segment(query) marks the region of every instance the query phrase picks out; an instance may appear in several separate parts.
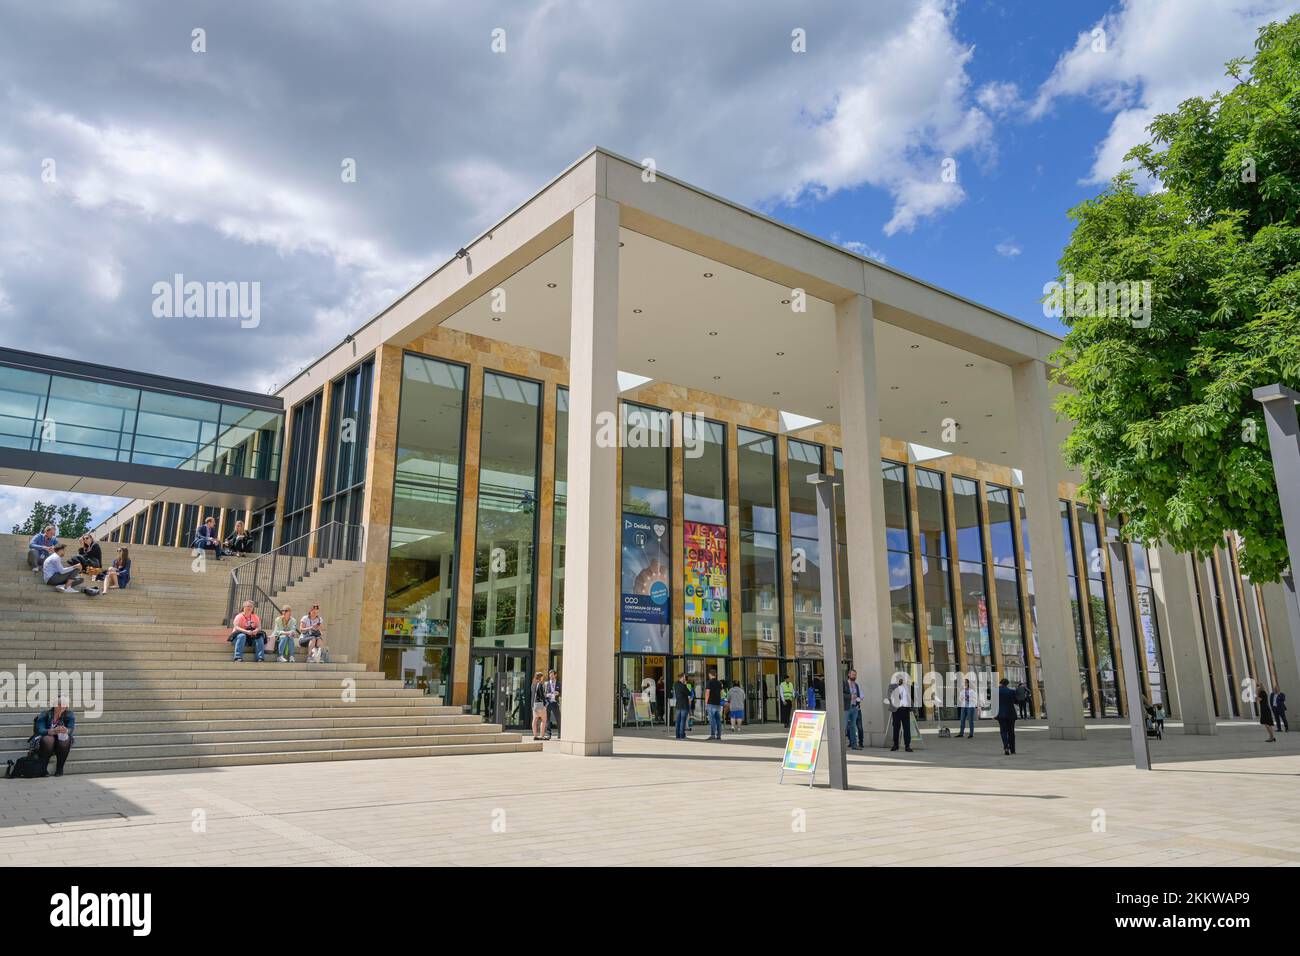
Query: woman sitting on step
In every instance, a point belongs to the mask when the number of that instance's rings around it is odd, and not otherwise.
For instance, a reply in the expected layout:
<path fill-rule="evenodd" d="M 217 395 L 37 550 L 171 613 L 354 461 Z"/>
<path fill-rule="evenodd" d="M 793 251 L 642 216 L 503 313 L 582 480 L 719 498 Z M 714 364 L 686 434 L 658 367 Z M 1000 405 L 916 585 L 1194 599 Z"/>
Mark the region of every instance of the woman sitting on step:
<path fill-rule="evenodd" d="M 270 638 L 273 645 L 277 648 L 277 662 L 294 662 L 294 649 L 297 643 L 298 635 L 298 622 L 293 618 L 291 606 L 285 605 L 281 610 L 280 615 L 275 618 Z"/>
<path fill-rule="evenodd" d="M 38 714 L 35 720 L 34 728 L 35 732 L 30 744 L 36 748 L 42 763 L 42 776 L 48 776 L 48 762 L 51 756 L 56 756 L 56 767 L 55 776 L 63 776 L 64 767 L 74 741 L 75 714 L 70 708 L 68 698 L 60 696 L 57 700 L 55 706 Z"/>
<path fill-rule="evenodd" d="M 300 646 L 307 648 L 307 662 L 321 662 L 324 655 L 323 620 L 320 614 L 319 605 L 315 603 L 306 615 L 302 617 L 299 623 L 300 636 L 298 642 Z"/>
<path fill-rule="evenodd" d="M 128 549 L 124 547 L 118 549 L 114 560 L 111 565 L 101 576 L 101 593 L 106 593 L 110 587 L 116 587 L 120 589 L 126 588 L 129 584 L 131 571 L 131 562 Z"/>

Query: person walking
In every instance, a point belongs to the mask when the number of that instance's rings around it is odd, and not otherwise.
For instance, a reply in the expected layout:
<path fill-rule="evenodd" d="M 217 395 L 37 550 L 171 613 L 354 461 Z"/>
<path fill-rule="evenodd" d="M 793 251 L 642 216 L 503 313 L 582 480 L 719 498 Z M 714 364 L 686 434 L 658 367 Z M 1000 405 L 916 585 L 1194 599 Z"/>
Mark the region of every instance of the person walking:
<path fill-rule="evenodd" d="M 546 730 L 543 736 L 543 740 L 550 740 L 554 732 L 559 734 L 560 716 L 560 686 L 557 672 L 553 669 L 548 672 L 545 692 L 547 716 Z"/>
<path fill-rule="evenodd" d="M 738 732 L 744 720 L 746 707 L 746 694 L 739 682 L 733 680 L 732 685 L 727 695 L 728 712 L 733 732 Z"/>
<path fill-rule="evenodd" d="M 913 752 L 911 745 L 911 702 L 910 691 L 904 679 L 900 677 L 897 682 L 891 689 L 889 696 L 893 735 L 892 751 L 898 751 L 900 729 L 902 733 L 906 752 Z"/>
<path fill-rule="evenodd" d="M 1004 749 L 1004 755 L 1012 755 L 1016 754 L 1015 745 L 1015 724 L 1017 717 L 1017 710 L 1015 692 L 1010 689 L 1008 680 L 1004 678 L 1000 680 L 998 695 L 998 709 L 996 715 L 1000 730 L 1000 734 Z"/>
<path fill-rule="evenodd" d="M 862 693 L 858 683 L 856 670 L 850 669 L 845 678 L 843 690 L 843 702 L 849 745 L 850 749 L 863 750 L 860 721 L 861 717 Z"/>
<path fill-rule="evenodd" d="M 966 736 L 971 740 L 974 735 L 977 702 L 978 703 L 976 691 L 972 688 L 970 680 L 966 679 L 962 690 L 959 695 L 959 738 Z M 969 723 L 969 730 L 968 735 L 966 728 Z"/>
<path fill-rule="evenodd" d="M 1274 733 L 1274 723 L 1275 719 L 1268 695 L 1264 695 L 1259 698 L 1260 722 L 1268 732 L 1267 742 L 1276 742 L 1276 737 Z"/>
<path fill-rule="evenodd" d="M 705 702 L 710 731 L 709 740 L 722 740 L 722 706 L 723 688 L 715 670 L 709 670 L 708 675 L 708 680 L 706 685 Z"/>
<path fill-rule="evenodd" d="M 687 740 L 687 730 L 691 709 L 691 691 L 684 674 L 679 674 L 672 687 L 673 703 L 675 710 L 675 739 L 682 740 Z"/>
<path fill-rule="evenodd" d="M 530 690 L 530 697 L 532 704 L 532 722 L 533 740 L 538 741 L 542 740 L 547 728 L 547 703 L 545 693 L 545 685 L 542 672 L 536 671 Z"/>
<path fill-rule="evenodd" d="M 1015 696 L 1020 718 L 1026 720 L 1029 716 L 1029 707 L 1031 700 L 1031 693 L 1029 688 L 1022 680 L 1018 685 L 1015 691 Z"/>
<path fill-rule="evenodd" d="M 781 682 L 778 689 L 780 714 L 784 729 L 789 730 L 796 694 L 795 687 L 788 674 L 783 674 Z"/>
<path fill-rule="evenodd" d="M 1289 732 L 1289 725 L 1286 714 L 1286 694 L 1275 686 L 1269 698 L 1269 703 L 1275 718 L 1275 725 L 1280 731 Z"/>

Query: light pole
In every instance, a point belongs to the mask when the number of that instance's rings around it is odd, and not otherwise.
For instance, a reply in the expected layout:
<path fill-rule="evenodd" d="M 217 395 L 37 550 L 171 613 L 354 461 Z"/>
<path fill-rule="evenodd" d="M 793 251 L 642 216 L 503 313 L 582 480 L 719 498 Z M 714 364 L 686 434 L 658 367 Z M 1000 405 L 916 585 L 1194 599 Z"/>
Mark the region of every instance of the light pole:
<path fill-rule="evenodd" d="M 1279 383 L 1254 389 L 1252 395 L 1263 407 L 1272 460 L 1292 575 L 1300 574 L 1300 429 L 1297 422 L 1296 404 L 1300 401 L 1300 393 Z M 1296 599 L 1296 590 L 1290 586 L 1288 591 L 1293 603 Z M 1292 636 L 1300 648 L 1300 634 L 1293 631 Z"/>
<path fill-rule="evenodd" d="M 1126 705 L 1128 709 L 1136 769 L 1151 770 L 1151 763 L 1148 740 L 1145 728 L 1137 654 L 1141 649 L 1136 639 L 1123 555 L 1124 543 L 1115 529 L 1111 529 L 1107 536 L 1111 584 L 1116 603 L 1116 618 L 1119 632 L 1115 646 L 1122 648 L 1121 661 L 1124 676 Z"/>
<path fill-rule="evenodd" d="M 840 630 L 838 579 L 835 569 L 838 562 L 837 530 L 834 515 L 834 492 L 843 481 L 839 476 L 819 473 L 808 476 L 808 482 L 816 487 L 818 500 L 819 553 L 824 659 L 827 687 L 825 698 L 826 723 L 828 739 L 830 786 L 834 789 L 847 789 L 847 757 L 845 743 L 846 731 L 843 718 Z"/>

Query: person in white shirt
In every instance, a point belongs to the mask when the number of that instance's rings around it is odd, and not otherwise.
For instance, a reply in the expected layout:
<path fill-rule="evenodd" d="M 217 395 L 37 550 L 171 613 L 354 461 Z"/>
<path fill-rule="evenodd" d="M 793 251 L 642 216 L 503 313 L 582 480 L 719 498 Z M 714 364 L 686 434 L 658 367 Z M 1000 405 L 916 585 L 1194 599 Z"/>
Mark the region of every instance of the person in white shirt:
<path fill-rule="evenodd" d="M 47 584 L 53 586 L 59 591 L 67 593 L 75 593 L 76 587 L 82 580 L 80 566 L 65 564 L 62 557 L 66 546 L 61 543 L 54 545 L 42 565 L 43 580 Z"/>
<path fill-rule="evenodd" d="M 899 677 L 890 692 L 890 705 L 892 710 L 893 740 L 891 751 L 898 751 L 900 728 L 903 735 L 906 752 L 912 752 L 911 744 L 911 707 L 910 692 L 904 677 Z"/>
<path fill-rule="evenodd" d="M 969 737 L 973 739 L 976 715 L 976 709 L 978 701 L 976 692 L 972 689 L 970 679 L 965 679 L 964 687 L 959 696 L 960 721 L 958 738 L 962 737 L 965 733 L 968 722 L 969 724 Z"/>
<path fill-rule="evenodd" d="M 320 662 L 324 649 L 323 624 L 318 605 L 313 605 L 308 613 L 302 616 L 299 623 L 299 635 L 298 642 L 299 646 L 307 648 L 307 662 Z"/>

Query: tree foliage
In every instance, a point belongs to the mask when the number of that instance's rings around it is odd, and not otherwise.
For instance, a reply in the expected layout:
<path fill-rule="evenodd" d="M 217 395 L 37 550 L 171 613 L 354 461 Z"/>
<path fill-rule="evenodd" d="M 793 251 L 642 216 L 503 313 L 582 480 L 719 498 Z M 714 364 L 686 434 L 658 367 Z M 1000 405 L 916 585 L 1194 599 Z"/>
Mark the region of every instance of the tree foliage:
<path fill-rule="evenodd" d="M 1057 379 L 1070 388 L 1059 398 L 1057 409 L 1077 423 L 1064 448 L 1065 459 L 1082 474 L 1081 494 L 1127 516 L 1126 535 L 1137 541 L 1165 541 L 1179 551 L 1207 552 L 1233 529 L 1243 537 L 1242 569 L 1256 581 L 1276 580 L 1288 561 L 1262 408 L 1251 396 L 1253 388 L 1278 382 L 1300 388 L 1300 35 L 1300 15 L 1260 30 L 1253 59 L 1232 60 L 1226 67 L 1235 84 L 1228 92 L 1184 101 L 1175 112 L 1158 116 L 1149 127 L 1151 140 L 1127 154 L 1155 188 L 1140 189 L 1132 173 L 1119 174 L 1103 194 L 1070 210 L 1076 228 L 1059 262 L 1062 282 L 1151 281 L 1149 326 L 1117 314 L 1063 316 L 1068 332 L 1057 357 Z"/>
<path fill-rule="evenodd" d="M 56 525 L 58 538 L 77 538 L 90 530 L 91 512 L 87 507 L 69 503 L 59 506 L 38 501 L 34 503 L 31 513 L 24 523 L 13 526 L 12 534 L 33 535 L 41 531 L 49 524 Z"/>

